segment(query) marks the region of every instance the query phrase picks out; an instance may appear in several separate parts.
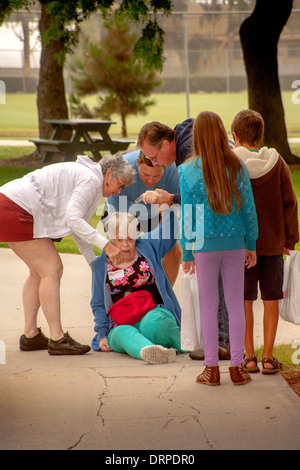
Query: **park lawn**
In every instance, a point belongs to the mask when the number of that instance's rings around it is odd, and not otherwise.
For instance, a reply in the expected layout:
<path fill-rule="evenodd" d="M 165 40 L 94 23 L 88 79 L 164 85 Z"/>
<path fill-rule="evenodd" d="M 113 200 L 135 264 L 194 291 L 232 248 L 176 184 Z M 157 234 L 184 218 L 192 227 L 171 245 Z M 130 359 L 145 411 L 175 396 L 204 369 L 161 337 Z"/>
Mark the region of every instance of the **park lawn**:
<path fill-rule="evenodd" d="M 36 94 L 12 94 L 6 93 L 6 103 L 1 106 L 1 114 L 2 118 L 1 127 L 1 136 L 20 136 L 18 137 L 26 136 L 31 137 L 38 136 L 38 120 L 36 100 Z"/>
<path fill-rule="evenodd" d="M 36 103 L 36 94 L 6 94 L 6 104 L 1 106 L 1 114 L 2 118 L 1 127 L 1 137 L 15 136 L 22 137 L 32 137 L 38 135 L 38 123 Z M 150 96 L 157 102 L 154 106 L 150 107 L 146 115 L 128 116 L 127 120 L 128 136 L 135 138 L 144 123 L 154 120 L 158 120 L 172 127 L 184 120 L 187 116 L 187 110 L 186 97 L 185 93 L 173 94 L 162 93 L 162 94 L 155 93 Z M 247 91 L 238 93 L 206 93 L 190 94 L 189 98 L 190 108 L 190 116 L 195 117 L 200 111 L 207 110 L 213 111 L 219 114 L 223 120 L 227 131 L 230 132 L 230 128 L 231 122 L 235 114 L 241 110 L 248 107 L 248 100 Z M 299 119 L 299 114 L 300 104 L 296 105 L 292 103 L 292 99 L 293 89 L 289 92 L 282 92 L 282 98 L 284 105 L 287 130 L 289 136 L 300 136 Z M 111 134 L 115 136 L 121 136 L 121 123 L 118 115 L 112 115 L 112 119 L 118 123 L 111 127 Z M 93 96 L 84 97 L 82 101 L 91 106 L 98 105 L 97 98 L 94 94 Z"/>
<path fill-rule="evenodd" d="M 19 158 L 32 154 L 36 147 L 34 146 L 7 146 L 1 145 L 0 148 L 0 160 L 6 160 L 15 158 Z"/>

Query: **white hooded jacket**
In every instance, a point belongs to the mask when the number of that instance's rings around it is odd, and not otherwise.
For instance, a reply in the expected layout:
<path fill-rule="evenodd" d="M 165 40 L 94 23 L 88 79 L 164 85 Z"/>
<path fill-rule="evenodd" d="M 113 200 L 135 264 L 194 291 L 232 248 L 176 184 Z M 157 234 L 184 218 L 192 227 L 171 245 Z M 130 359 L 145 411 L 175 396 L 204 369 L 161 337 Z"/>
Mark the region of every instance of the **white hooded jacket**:
<path fill-rule="evenodd" d="M 243 161 L 247 168 L 250 179 L 254 179 L 259 178 L 263 176 L 269 172 L 275 166 L 278 161 L 279 155 L 277 151 L 273 148 L 264 147 L 260 148 L 258 152 L 253 152 L 244 147 L 238 147 L 233 150 L 242 161 Z"/>

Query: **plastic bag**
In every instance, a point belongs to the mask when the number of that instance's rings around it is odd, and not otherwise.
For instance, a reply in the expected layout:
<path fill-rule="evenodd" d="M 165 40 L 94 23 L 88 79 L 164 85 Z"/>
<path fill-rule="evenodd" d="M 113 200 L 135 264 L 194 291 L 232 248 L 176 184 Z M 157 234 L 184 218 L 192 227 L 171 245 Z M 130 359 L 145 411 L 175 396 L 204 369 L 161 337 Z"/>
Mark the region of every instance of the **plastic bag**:
<path fill-rule="evenodd" d="M 197 349 L 203 349 L 203 341 L 201 332 L 200 311 L 199 295 L 197 278 L 196 274 L 184 274 L 181 281 L 182 293 L 183 293 L 182 298 L 181 331 L 181 347 L 183 350 L 190 351 Z"/>
<path fill-rule="evenodd" d="M 290 251 L 290 255 L 286 255 L 286 259 L 284 262 L 284 271 L 283 292 L 284 298 L 279 301 L 279 313 L 282 319 L 283 319 L 294 324 L 300 324 L 300 251 Z"/>

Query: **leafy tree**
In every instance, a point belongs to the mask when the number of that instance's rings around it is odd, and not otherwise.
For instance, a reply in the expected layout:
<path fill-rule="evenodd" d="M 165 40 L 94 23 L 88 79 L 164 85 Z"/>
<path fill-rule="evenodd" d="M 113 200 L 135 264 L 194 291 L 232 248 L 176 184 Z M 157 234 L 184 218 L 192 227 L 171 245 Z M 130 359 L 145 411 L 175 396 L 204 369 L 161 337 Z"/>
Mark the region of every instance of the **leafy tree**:
<path fill-rule="evenodd" d="M 99 116 L 109 120 L 112 113 L 118 113 L 121 117 L 123 137 L 127 137 L 126 116 L 130 114 L 146 114 L 148 107 L 154 104 L 154 100 L 143 100 L 144 97 L 148 97 L 158 83 L 155 72 L 146 67 L 134 57 L 134 48 L 137 41 L 137 35 L 132 30 L 132 26 L 127 20 L 117 17 L 106 21 L 107 36 L 98 44 L 86 42 L 82 59 L 77 59 L 73 67 L 73 83 L 80 96 L 97 93 L 106 90 L 107 94 L 99 96 L 100 106 L 91 110 L 85 105 L 81 105 L 78 97 L 74 97 L 74 113 L 83 117 L 93 118 Z"/>
<path fill-rule="evenodd" d="M 49 137 L 52 128 L 43 121 L 47 118 L 67 118 L 68 114 L 63 77 L 63 68 L 67 54 L 73 51 L 78 41 L 81 23 L 93 13 L 99 10 L 105 16 L 113 10 L 115 15 L 125 17 L 132 22 L 143 26 L 142 33 L 135 46 L 135 53 L 139 60 L 144 61 L 148 66 L 161 70 L 164 59 L 162 55 L 163 45 L 163 32 L 156 20 L 156 14 L 160 12 L 166 15 L 171 11 L 172 3 L 168 0 L 117 0 L 74 0 L 70 1 L 58 0 L 0 0 L 0 25 L 7 16 L 14 11 L 24 8 L 29 9 L 36 5 L 41 6 L 40 28 L 42 44 L 41 62 L 37 98 L 40 137 Z"/>
<path fill-rule="evenodd" d="M 277 47 L 280 35 L 291 13 L 293 4 L 293 0 L 273 0 L 272 3 L 265 0 L 256 0 L 256 4 L 252 13 L 242 24 L 240 28 L 240 37 L 243 51 L 248 83 L 248 93 L 249 107 L 261 113 L 265 122 L 265 145 L 276 148 L 286 161 L 288 163 L 299 163 L 299 159 L 292 154 L 288 142 L 278 72 Z"/>

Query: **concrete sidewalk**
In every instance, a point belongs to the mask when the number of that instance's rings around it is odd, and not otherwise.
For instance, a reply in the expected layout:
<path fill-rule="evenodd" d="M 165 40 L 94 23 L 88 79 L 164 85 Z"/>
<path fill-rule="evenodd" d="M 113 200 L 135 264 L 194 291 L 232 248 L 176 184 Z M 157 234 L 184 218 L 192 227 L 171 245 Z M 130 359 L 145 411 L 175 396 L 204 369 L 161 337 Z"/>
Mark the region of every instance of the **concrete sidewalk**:
<path fill-rule="evenodd" d="M 160 365 L 150 365 L 121 354 L 91 352 L 83 356 L 51 357 L 46 351 L 20 352 L 18 346 L 19 338 L 23 331 L 23 317 L 21 295 L 23 283 L 27 276 L 27 267 L 8 249 L 0 248 L 0 338 L 6 345 L 5 365 L 0 363 L 0 449 L 55 449 L 104 450 L 108 451 L 129 450 L 169 450 L 178 451 L 240 449 L 300 449 L 300 400 L 280 375 L 265 376 L 260 373 L 252 375 L 252 380 L 248 385 L 237 387 L 232 385 L 228 372 L 229 361 L 221 361 L 221 387 L 207 387 L 195 383 L 195 378 L 203 369 L 202 361 L 192 361 L 187 354 L 178 355 L 175 363 Z M 90 269 L 81 255 L 63 254 L 64 272 L 62 286 L 62 317 L 64 329 L 77 340 L 89 344 L 93 334 L 93 319 L 89 305 L 90 297 Z M 280 320 L 276 343 L 289 343 L 300 338 L 300 327 Z M 255 330 L 256 346 L 262 345 L 262 314 L 261 303 L 257 301 Z M 44 332 L 48 335 L 47 325 L 41 313 L 40 324 Z M 174 289 L 181 301 L 180 277 Z"/>

